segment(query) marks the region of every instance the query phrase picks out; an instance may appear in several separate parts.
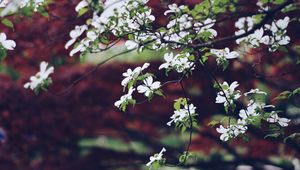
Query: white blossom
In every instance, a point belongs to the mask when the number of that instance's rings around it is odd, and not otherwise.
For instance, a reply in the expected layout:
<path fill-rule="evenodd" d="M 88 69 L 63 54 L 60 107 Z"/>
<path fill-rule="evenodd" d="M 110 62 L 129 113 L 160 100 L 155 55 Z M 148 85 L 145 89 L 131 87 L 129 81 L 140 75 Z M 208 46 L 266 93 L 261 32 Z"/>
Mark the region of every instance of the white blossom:
<path fill-rule="evenodd" d="M 172 121 L 173 122 L 175 123 L 179 122 L 182 122 L 185 118 L 196 114 L 196 108 L 193 104 L 189 104 L 189 106 L 185 105 L 183 109 L 177 110 L 175 110 L 173 115 L 169 118 L 172 120 L 166 123 L 168 124 L 166 125 L 171 126 Z"/>
<path fill-rule="evenodd" d="M 71 38 L 71 40 L 70 40 L 66 43 L 65 48 L 68 49 L 69 47 L 70 46 L 75 42 L 78 37 L 82 35 L 82 33 L 88 29 L 87 25 L 83 25 L 79 26 L 78 25 L 74 27 L 76 28 L 69 33 L 69 34 Z"/>
<path fill-rule="evenodd" d="M 127 50 L 131 50 L 137 48 L 138 47 L 138 43 L 136 43 L 136 42 L 131 40 L 127 40 L 125 43 L 125 45 L 127 49 Z"/>
<path fill-rule="evenodd" d="M 235 22 L 235 27 L 241 30 L 246 30 L 248 31 L 252 29 L 254 24 L 254 21 L 252 17 L 241 17 L 243 18 L 239 18 L 237 22 Z"/>
<path fill-rule="evenodd" d="M 6 5 L 11 1 L 7 0 L 2 0 L 0 3 L 0 8 L 6 7 Z"/>
<path fill-rule="evenodd" d="M 230 84 L 230 87 L 227 82 L 223 82 L 222 86 L 221 84 L 223 90 L 222 90 L 217 93 L 216 102 L 217 103 L 224 103 L 224 105 L 225 107 L 229 105 L 228 101 L 229 103 L 230 101 L 230 105 L 231 104 L 241 96 L 239 92 L 240 91 L 235 91 L 235 88 L 239 85 L 235 80 L 234 82 Z M 225 95 L 224 93 L 225 91 Z"/>
<path fill-rule="evenodd" d="M 167 24 L 167 28 L 171 28 L 175 26 L 178 26 L 179 30 L 183 30 L 186 29 L 191 28 L 192 24 L 192 19 L 194 19 L 187 14 L 184 14 L 182 15 L 178 18 L 176 18 L 168 22 L 170 23 Z"/>
<path fill-rule="evenodd" d="M 79 12 L 81 9 L 86 7 L 90 4 L 85 0 L 83 0 L 79 2 L 75 8 L 75 11 Z"/>
<path fill-rule="evenodd" d="M 174 3 L 175 4 L 172 4 L 168 5 L 168 7 L 169 9 L 164 12 L 164 15 L 166 15 L 170 13 L 177 13 L 181 11 L 179 10 L 183 10 L 183 9 L 187 7 L 183 5 L 182 5 L 178 7 L 178 5 Z"/>
<path fill-rule="evenodd" d="M 246 122 L 240 119 L 238 119 L 237 123 L 233 125 L 229 125 L 227 128 L 222 125 L 221 125 L 216 129 L 218 133 L 222 134 L 220 135 L 220 139 L 223 141 L 227 141 L 240 135 L 245 133 L 247 129 Z"/>
<path fill-rule="evenodd" d="M 148 76 L 145 80 L 143 80 L 144 85 L 139 85 L 137 88 L 138 92 L 140 93 L 144 93 L 146 97 L 150 97 L 156 90 L 160 88 L 161 84 L 159 81 L 157 81 L 153 82 L 153 78 L 152 76 Z"/>
<path fill-rule="evenodd" d="M 258 12 L 259 10 L 260 12 L 263 11 L 267 11 L 271 8 L 265 4 L 264 4 L 260 1 L 259 0 L 256 4 L 259 8 Z"/>
<path fill-rule="evenodd" d="M 16 46 L 16 45 L 15 41 L 11 40 L 8 40 L 5 33 L 0 33 L 0 42 L 3 47 L 8 50 L 13 50 Z"/>
<path fill-rule="evenodd" d="M 267 120 L 268 122 L 273 123 L 277 123 L 281 126 L 284 127 L 288 126 L 288 123 L 292 120 L 285 118 L 280 118 L 276 112 L 271 112 L 271 114 L 269 118 Z"/>
<path fill-rule="evenodd" d="M 150 64 L 148 63 L 143 63 L 145 64 L 141 67 L 137 67 L 133 70 L 129 68 L 130 69 L 126 69 L 128 70 L 122 74 L 125 78 L 122 80 L 121 84 L 123 87 L 127 86 L 127 84 L 131 81 L 136 79 L 144 69 L 148 68 Z"/>
<path fill-rule="evenodd" d="M 219 58 L 223 58 L 230 59 L 237 58 L 239 55 L 239 53 L 235 51 L 231 51 L 230 53 L 230 49 L 226 47 L 225 49 L 211 49 L 210 52 L 215 55 Z"/>
<path fill-rule="evenodd" d="M 145 165 L 147 166 L 151 166 L 154 162 L 159 161 L 163 159 L 163 153 L 166 152 L 166 149 L 163 147 L 161 151 L 157 154 L 157 153 L 150 157 L 150 161 Z"/>
<path fill-rule="evenodd" d="M 159 68 L 160 69 L 173 69 L 180 73 L 186 70 L 192 70 L 194 69 L 194 65 L 193 62 L 189 61 L 188 57 L 191 55 L 188 53 L 181 55 L 183 54 L 178 54 L 174 56 L 175 55 L 171 52 L 169 53 L 165 53 L 164 55 L 164 59 L 166 62 L 160 65 Z"/>
<path fill-rule="evenodd" d="M 30 82 L 28 82 L 24 84 L 24 88 L 30 88 L 32 90 L 36 89 L 39 85 L 41 85 L 46 82 L 45 81 L 49 79 L 50 78 L 48 78 L 50 74 L 54 72 L 54 67 L 52 66 L 48 68 L 46 67 L 48 67 L 48 63 L 44 61 L 42 62 L 41 62 L 40 66 L 40 70 L 35 76 L 31 76 L 30 78 Z"/>
<path fill-rule="evenodd" d="M 280 19 L 276 21 L 272 22 L 272 24 L 270 25 L 265 25 L 265 28 L 271 31 L 273 35 L 269 36 L 269 43 L 270 47 L 269 50 L 272 51 L 276 51 L 280 45 L 285 45 L 289 44 L 290 40 L 290 38 L 287 34 L 286 36 L 286 29 L 289 23 L 290 19 L 289 17 L 285 17 L 284 19 Z"/>
<path fill-rule="evenodd" d="M 260 115 L 260 110 L 264 108 L 265 108 L 265 104 L 261 103 L 257 103 L 252 100 L 251 100 L 248 105 L 246 111 L 245 109 L 241 109 L 239 113 L 239 116 L 244 120 L 245 120 L 249 117 L 256 116 Z"/>
<path fill-rule="evenodd" d="M 79 43 L 74 49 L 70 51 L 70 56 L 72 56 L 76 53 L 85 51 L 88 46 L 90 45 L 88 44 L 92 41 L 90 39 L 86 38 L 87 39 L 82 39 Z"/>
<path fill-rule="evenodd" d="M 128 102 L 128 101 L 133 99 L 132 96 L 132 94 L 135 90 L 135 88 L 130 88 L 128 91 L 128 93 L 120 97 L 120 99 L 114 103 L 115 106 L 119 108 L 120 108 L 120 106 L 124 103 Z"/>
<path fill-rule="evenodd" d="M 248 92 L 244 93 L 245 96 L 248 96 L 250 94 L 260 94 L 267 95 L 267 93 L 256 88 L 257 89 L 252 89 Z"/>
<path fill-rule="evenodd" d="M 206 32 L 210 32 L 211 34 L 212 35 L 208 38 L 213 38 L 217 36 L 217 31 L 211 28 L 214 26 L 215 22 L 216 21 L 210 18 L 209 18 L 207 19 L 202 23 L 198 22 L 194 24 L 195 30 L 199 32 L 199 33 Z"/>

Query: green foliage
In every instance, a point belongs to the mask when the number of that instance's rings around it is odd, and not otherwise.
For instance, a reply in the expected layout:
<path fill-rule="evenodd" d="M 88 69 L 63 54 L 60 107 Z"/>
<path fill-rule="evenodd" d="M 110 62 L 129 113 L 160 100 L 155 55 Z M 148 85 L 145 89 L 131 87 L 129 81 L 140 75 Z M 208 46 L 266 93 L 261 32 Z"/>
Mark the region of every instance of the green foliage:
<path fill-rule="evenodd" d="M 14 28 L 14 26 L 11 20 L 10 20 L 6 18 L 5 18 L 1 20 L 1 23 L 6 26 L 10 28 Z"/>
<path fill-rule="evenodd" d="M 81 8 L 79 11 L 77 16 L 79 17 L 85 14 L 89 11 L 88 8 Z"/>
<path fill-rule="evenodd" d="M 275 124 L 271 124 L 269 127 L 268 132 L 269 130 L 269 134 L 268 134 L 264 137 L 265 139 L 268 138 L 277 138 L 284 135 L 284 133 L 283 129 L 279 126 Z"/>
<path fill-rule="evenodd" d="M 43 91 L 47 91 L 49 86 L 52 84 L 52 80 L 53 79 L 49 78 L 45 80 L 41 83 L 33 90 L 36 95 L 37 95 L 41 92 Z"/>
<path fill-rule="evenodd" d="M 189 162 L 195 160 L 193 161 L 197 161 L 198 157 L 198 156 L 197 154 L 193 152 L 189 152 L 185 151 L 182 155 L 179 156 L 179 162 L 182 164 L 184 164 L 188 162 L 189 160 Z M 194 160 L 191 160 L 192 159 Z"/>
<path fill-rule="evenodd" d="M 5 66 L 0 64 L 0 73 L 2 73 L 6 74 L 10 76 L 12 80 L 16 81 L 20 76 L 20 73 L 16 71 L 13 67 L 9 66 Z"/>
<path fill-rule="evenodd" d="M 6 49 L 5 49 L 2 47 L 0 47 L 0 62 L 4 60 L 6 58 L 7 54 Z"/>
<path fill-rule="evenodd" d="M 285 91 L 281 92 L 278 96 L 273 99 L 276 100 L 287 100 L 297 95 L 300 95 L 300 87 L 298 88 L 297 88 L 292 91 Z"/>

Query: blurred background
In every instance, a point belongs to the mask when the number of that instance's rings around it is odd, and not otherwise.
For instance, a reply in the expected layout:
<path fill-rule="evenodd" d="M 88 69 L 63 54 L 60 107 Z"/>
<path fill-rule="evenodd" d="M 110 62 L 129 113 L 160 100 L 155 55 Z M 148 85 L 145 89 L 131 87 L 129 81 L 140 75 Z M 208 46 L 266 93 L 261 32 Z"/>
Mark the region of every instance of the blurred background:
<path fill-rule="evenodd" d="M 178 156 L 184 152 L 189 140 L 189 132 L 183 134 L 166 125 L 173 112 L 173 100 L 183 96 L 180 86 L 176 84 L 169 84 L 163 88 L 166 98 L 156 97 L 149 103 L 140 104 L 128 109 L 126 113 L 119 111 L 113 104 L 122 96 L 122 87 L 120 83 L 123 78 L 122 73 L 131 68 L 141 65 L 145 62 L 151 62 L 150 70 L 163 82 L 175 79 L 179 76 L 173 73 L 166 77 L 164 71 L 157 69 L 162 62 L 163 53 L 148 51 L 141 53 L 134 52 L 124 55 L 112 60 L 70 88 L 73 82 L 95 67 L 95 65 L 114 54 L 124 50 L 124 42 L 120 42 L 117 47 L 103 53 L 90 55 L 84 58 L 70 57 L 64 47 L 65 43 L 69 40 L 69 32 L 77 25 L 85 24 L 86 17 L 78 17 L 74 9 L 79 1 L 75 0 L 57 0 L 48 7 L 49 18 L 36 13 L 32 18 L 23 16 L 10 17 L 14 24 L 14 29 L 9 29 L 1 24 L 1 30 L 17 43 L 15 50 L 9 52 L 7 58 L 1 63 L 0 72 L 0 125 L 1 129 L 0 158 L 0 170 L 86 170 L 125 169 L 135 170 L 146 169 L 145 165 L 148 161 L 150 156 L 160 151 L 163 146 L 167 149 L 165 157 L 169 163 L 178 164 Z M 210 78 L 201 67 L 197 67 L 191 76 L 183 82 L 191 100 L 197 108 L 199 124 L 200 128 L 194 131 L 190 150 L 196 154 L 188 162 L 188 166 L 162 168 L 167 170 L 180 169 L 262 169 L 300 169 L 299 155 L 300 151 L 300 138 L 298 133 L 300 126 L 300 96 L 296 95 L 288 100 L 272 100 L 283 91 L 291 91 L 300 86 L 300 68 L 297 62 L 300 58 L 300 27 L 299 22 L 292 22 L 287 29 L 292 41 L 287 47 L 283 47 L 275 53 L 270 54 L 266 48 L 262 48 L 254 50 L 243 47 L 237 47 L 232 43 L 223 45 L 232 48 L 241 54 L 240 60 L 231 61 L 229 69 L 224 72 L 220 69 L 216 69 L 216 64 L 213 60 L 209 62 L 209 69 L 220 79 L 229 82 L 237 80 L 240 84 L 239 89 L 245 91 L 257 87 L 269 93 L 265 99 L 267 103 L 276 105 L 285 117 L 292 119 L 290 126 L 285 129 L 286 136 L 294 134 L 293 138 L 284 143 L 282 138 L 264 138 L 268 132 L 267 128 L 250 128 L 247 134 L 252 138 L 248 142 L 241 139 L 237 139 L 230 143 L 221 142 L 215 128 L 208 125 L 211 120 L 221 120 L 225 114 L 222 105 L 215 104 L 216 93 L 214 89 Z M 41 61 L 46 61 L 55 67 L 55 72 L 52 76 L 53 83 L 47 92 L 36 95 L 31 91 L 22 87 L 29 77 L 37 72 Z M 163 15 L 168 3 L 174 2 L 192 6 L 198 1 L 167 1 L 151 0 L 148 4 L 152 7 L 156 20 L 156 25 L 165 25 L 167 21 Z M 234 34 L 233 21 L 228 21 L 216 26 L 219 37 Z M 239 8 L 246 13 L 252 8 L 246 5 Z M 299 16 L 300 11 L 296 11 L 290 15 Z M 238 107 L 242 108 L 244 104 L 239 102 Z"/>

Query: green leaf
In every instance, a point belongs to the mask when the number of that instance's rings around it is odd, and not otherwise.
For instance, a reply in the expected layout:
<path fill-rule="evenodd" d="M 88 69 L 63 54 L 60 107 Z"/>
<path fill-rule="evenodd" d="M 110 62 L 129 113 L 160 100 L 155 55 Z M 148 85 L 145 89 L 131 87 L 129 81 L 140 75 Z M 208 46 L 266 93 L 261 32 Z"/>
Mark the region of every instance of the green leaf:
<path fill-rule="evenodd" d="M 251 141 L 250 140 L 250 137 L 247 135 L 242 135 L 242 139 L 247 142 Z"/>
<path fill-rule="evenodd" d="M 288 136 L 289 137 L 284 138 L 283 142 L 286 143 L 288 139 L 289 140 L 298 140 L 296 139 L 300 140 L 300 133 L 294 133 Z"/>
<path fill-rule="evenodd" d="M 77 17 L 79 17 L 83 15 L 88 12 L 88 8 L 83 8 L 79 10 Z"/>
<path fill-rule="evenodd" d="M 155 90 L 155 94 L 159 95 L 160 96 L 164 96 L 164 95 L 161 90 L 157 90 L 156 92 Z"/>
<path fill-rule="evenodd" d="M 213 127 L 220 123 L 221 122 L 213 120 L 206 125 Z"/>
<path fill-rule="evenodd" d="M 293 90 L 292 94 L 295 95 L 300 94 L 300 87 L 298 88 L 294 90 Z"/>
<path fill-rule="evenodd" d="M 6 58 L 7 54 L 5 49 L 4 48 L 0 48 L 0 61 L 2 61 Z"/>
<path fill-rule="evenodd" d="M 275 100 L 284 100 L 289 98 L 292 94 L 292 92 L 288 91 L 283 91 L 283 92 L 279 94 L 276 98 L 273 99 Z"/>
<path fill-rule="evenodd" d="M 10 28 L 14 28 L 14 26 L 12 22 L 8 19 L 6 18 L 4 18 L 1 22 L 2 24 Z"/>
<path fill-rule="evenodd" d="M 272 133 L 274 134 L 269 134 L 264 137 L 264 139 L 269 138 L 277 138 L 282 134 L 280 133 Z"/>
<path fill-rule="evenodd" d="M 180 98 L 178 99 L 177 99 L 173 106 L 175 110 L 180 110 L 181 102 L 181 98 Z"/>

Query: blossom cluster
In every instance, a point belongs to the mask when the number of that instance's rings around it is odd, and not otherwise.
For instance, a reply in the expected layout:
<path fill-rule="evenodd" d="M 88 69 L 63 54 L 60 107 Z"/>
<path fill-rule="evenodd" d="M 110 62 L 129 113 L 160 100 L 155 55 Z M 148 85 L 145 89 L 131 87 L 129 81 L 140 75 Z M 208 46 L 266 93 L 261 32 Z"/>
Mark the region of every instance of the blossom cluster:
<path fill-rule="evenodd" d="M 174 55 L 173 52 L 169 52 L 171 53 L 165 53 L 164 55 L 164 59 L 166 62 L 160 65 L 159 68 L 160 69 L 166 69 L 166 71 L 174 70 L 178 72 L 179 73 L 181 73 L 185 71 L 189 71 L 193 70 L 195 66 L 193 62 L 189 61 L 189 59 L 191 55 L 188 53 L 182 54 L 178 54 Z"/>
<path fill-rule="evenodd" d="M 153 75 L 149 73 L 147 73 L 143 74 L 142 71 L 149 67 L 150 63 L 146 63 L 141 67 L 137 67 L 133 70 L 129 68 L 127 71 L 122 74 L 125 78 L 121 81 L 121 85 L 123 86 L 124 92 L 127 88 L 128 89 L 128 93 L 122 96 L 121 97 L 118 101 L 116 101 L 114 105 L 124 111 L 125 111 L 128 104 L 133 104 L 133 106 L 136 102 L 136 101 L 132 96 L 134 91 L 137 90 L 139 94 L 140 93 L 145 95 L 148 99 L 152 98 L 154 94 L 162 95 L 162 93 L 160 89 L 161 85 L 162 84 L 158 81 L 154 81 L 153 79 Z M 136 88 L 134 87 L 138 84 L 136 83 L 140 83 Z"/>
<path fill-rule="evenodd" d="M 290 121 L 290 119 L 284 118 L 279 117 L 276 111 L 268 112 L 265 111 L 266 108 L 272 108 L 276 107 L 272 105 L 267 105 L 261 101 L 255 101 L 252 97 L 248 104 L 246 109 L 241 109 L 239 112 L 239 117 L 236 123 L 232 123 L 225 127 L 221 125 L 215 130 L 221 134 L 220 139 L 223 141 L 227 141 L 237 137 L 243 134 L 247 131 L 249 125 L 255 125 L 260 124 L 261 119 L 271 123 L 276 123 L 283 127 L 286 127 Z M 225 107 L 229 105 L 233 106 L 236 100 L 241 97 L 240 91 L 234 91 L 238 84 L 236 81 L 229 85 L 226 81 L 222 85 L 223 90 L 219 92 L 216 99 L 216 103 L 224 103 Z M 266 95 L 266 93 L 257 89 L 251 89 L 250 91 L 243 94 L 246 98 L 252 95 Z"/>
<path fill-rule="evenodd" d="M 103 50 L 98 44 L 103 44 L 108 45 L 109 43 L 105 37 L 112 33 L 114 35 L 117 37 L 121 37 L 129 32 L 138 32 L 143 26 L 148 25 L 154 21 L 155 17 L 151 13 L 151 9 L 145 5 L 149 0 L 137 0 L 139 1 L 127 0 L 121 1 L 111 0 L 104 3 L 96 4 L 100 6 L 102 11 L 94 11 L 93 16 L 86 25 L 82 25 L 80 30 L 73 37 L 70 32 L 71 40 L 66 44 L 66 48 L 73 44 L 78 37 L 86 31 L 86 37 L 82 39 L 76 44 L 74 49 L 70 52 L 70 56 L 72 56 L 78 52 L 83 52 L 89 49 L 94 52 L 99 52 Z M 79 12 L 84 9 L 88 6 L 89 2 L 85 0 L 83 0 L 76 6 L 75 10 Z M 136 35 L 133 40 L 137 41 L 140 39 L 148 38 L 144 35 L 134 34 Z M 103 39 L 98 39 L 99 35 L 102 35 Z M 75 31 L 80 28 L 76 28 L 72 31 Z"/>
<path fill-rule="evenodd" d="M 0 4 L 0 8 L 4 8 L 3 9 L 0 13 L 1 18 L 2 17 L 7 15 L 13 13 L 17 12 L 20 8 L 23 8 L 28 7 L 33 8 L 34 12 L 37 12 L 38 8 L 44 5 L 45 1 L 46 0 L 2 0 Z"/>
<path fill-rule="evenodd" d="M 169 125 L 170 127 L 173 122 L 175 124 L 188 122 L 189 120 L 186 119 L 190 119 L 188 118 L 193 117 L 198 114 L 196 112 L 196 107 L 192 104 L 188 104 L 185 102 L 180 104 L 183 105 L 183 108 L 179 107 L 181 108 L 175 108 L 174 114 L 169 118 L 172 120 L 167 123 L 168 127 Z"/>
<path fill-rule="evenodd" d="M 223 70 L 225 70 L 228 66 L 229 63 L 228 62 L 229 59 L 233 59 L 239 57 L 239 53 L 235 51 L 230 51 L 230 49 L 226 47 L 227 48 L 221 49 L 212 49 L 211 48 L 210 53 L 214 54 L 217 58 L 216 60 L 218 65 L 219 65 L 223 66 Z"/>
<path fill-rule="evenodd" d="M 289 44 L 290 40 L 290 38 L 286 33 L 286 29 L 290 21 L 290 17 L 286 17 L 283 19 L 275 20 L 270 24 L 272 25 L 266 24 L 261 28 L 256 30 L 251 34 L 245 37 L 240 38 L 236 40 L 236 43 L 239 44 L 242 42 L 246 42 L 250 47 L 254 47 L 255 48 L 260 46 L 260 44 L 264 44 L 269 46 L 269 51 L 273 52 L 277 50 L 279 46 Z M 234 33 L 238 36 L 245 34 L 253 29 L 255 21 L 253 17 L 242 17 L 235 23 L 235 27 L 239 30 Z M 266 32 L 270 32 L 270 34 L 263 34 Z"/>

